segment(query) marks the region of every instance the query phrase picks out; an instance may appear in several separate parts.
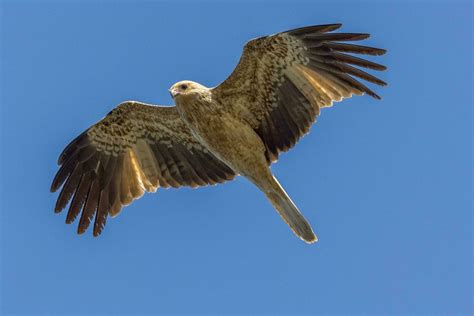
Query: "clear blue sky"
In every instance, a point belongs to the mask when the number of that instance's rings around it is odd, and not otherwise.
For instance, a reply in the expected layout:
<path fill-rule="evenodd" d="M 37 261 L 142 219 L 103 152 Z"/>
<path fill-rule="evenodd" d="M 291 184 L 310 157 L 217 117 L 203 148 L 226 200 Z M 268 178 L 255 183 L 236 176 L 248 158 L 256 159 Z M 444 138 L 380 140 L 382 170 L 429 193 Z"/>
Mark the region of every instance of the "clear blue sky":
<path fill-rule="evenodd" d="M 405 2 L 386 4 L 375 2 L 299 2 L 223 4 L 207 2 L 200 5 L 175 1 L 167 3 L 139 2 L 30 3 L 10 1 L 2 4 L 1 136 L 1 302 L 4 315 L 138 315 L 200 314 L 205 315 L 431 314 L 472 314 L 472 5 L 468 3 Z M 53 209 L 57 194 L 49 193 L 50 183 L 57 169 L 56 159 L 65 144 L 123 100 L 131 99 L 160 104 L 172 104 L 167 88 L 180 79 L 191 79 L 212 87 L 224 79 L 236 65 L 244 43 L 251 38 L 300 26 L 344 22 L 343 31 L 372 33 L 372 37 L 364 44 L 388 49 L 389 54 L 375 59 L 390 68 L 380 76 L 390 84 L 387 88 L 377 90 L 384 98 L 378 102 L 368 97 L 353 98 L 324 111 L 309 135 L 271 168 L 302 211 L 312 223 L 321 241 L 309 246 L 294 237 L 261 193 L 242 177 L 224 185 L 197 189 L 163 190 L 147 195 L 123 210 L 119 217 L 109 220 L 101 238 L 75 235 L 76 226 L 64 225 L 65 214 L 55 215 Z"/>

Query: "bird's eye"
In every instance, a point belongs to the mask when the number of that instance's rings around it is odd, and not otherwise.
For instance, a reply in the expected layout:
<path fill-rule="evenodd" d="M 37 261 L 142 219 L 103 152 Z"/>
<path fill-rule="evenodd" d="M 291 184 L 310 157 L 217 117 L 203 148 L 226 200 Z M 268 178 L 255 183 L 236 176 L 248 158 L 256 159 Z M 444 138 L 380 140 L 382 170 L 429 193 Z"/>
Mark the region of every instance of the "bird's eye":
<path fill-rule="evenodd" d="M 182 84 L 181 86 L 180 84 L 180 88 L 183 90 L 186 90 L 188 86 L 186 84 Z"/>

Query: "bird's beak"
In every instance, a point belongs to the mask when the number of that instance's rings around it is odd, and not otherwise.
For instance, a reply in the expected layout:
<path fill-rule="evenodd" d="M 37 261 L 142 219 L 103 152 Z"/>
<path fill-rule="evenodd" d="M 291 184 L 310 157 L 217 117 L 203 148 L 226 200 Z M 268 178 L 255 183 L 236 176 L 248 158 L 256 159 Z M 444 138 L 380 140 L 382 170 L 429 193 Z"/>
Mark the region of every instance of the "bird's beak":
<path fill-rule="evenodd" d="M 172 97 L 175 98 L 179 93 L 179 91 L 178 90 L 174 88 L 170 88 L 169 91 Z"/>

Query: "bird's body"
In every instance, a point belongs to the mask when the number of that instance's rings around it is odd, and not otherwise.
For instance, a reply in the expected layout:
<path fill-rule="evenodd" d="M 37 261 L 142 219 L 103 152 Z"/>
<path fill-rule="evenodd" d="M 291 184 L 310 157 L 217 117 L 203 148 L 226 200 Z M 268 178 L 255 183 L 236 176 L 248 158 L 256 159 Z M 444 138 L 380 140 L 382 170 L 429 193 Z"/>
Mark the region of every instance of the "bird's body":
<path fill-rule="evenodd" d="M 367 39 L 368 34 L 328 33 L 338 28 L 339 24 L 306 27 L 256 39 L 247 43 L 239 63 L 230 77 L 213 89 L 192 81 L 180 81 L 169 89 L 177 106 L 173 107 L 154 106 L 132 101 L 122 103 L 102 120 L 87 130 L 69 144 L 58 159 L 61 166 L 52 184 L 52 192 L 64 185 L 55 208 L 59 213 L 72 198 L 66 222 L 71 223 L 82 210 L 78 232 L 86 231 L 95 213 L 94 236 L 100 235 L 108 215 L 116 216 L 123 206 L 127 205 L 147 191 L 153 192 L 160 187 L 200 186 L 228 181 L 239 175 L 246 177 L 262 191 L 297 236 L 309 243 L 317 241 L 311 227 L 271 172 L 270 165 L 278 159 L 279 154 L 292 148 L 301 137 L 307 133 L 319 114 L 321 109 L 350 96 L 366 94 L 379 98 L 373 91 L 352 77 L 353 76 L 384 86 L 383 81 L 348 64 L 384 71 L 384 66 L 343 53 L 344 52 L 374 55 L 380 55 L 386 52 L 377 48 L 333 42 Z"/>
<path fill-rule="evenodd" d="M 313 242 L 317 240 L 309 224 L 304 218 L 281 186 L 272 174 L 265 153 L 266 149 L 262 140 L 248 122 L 234 111 L 234 104 L 227 104 L 214 95 L 212 90 L 194 82 L 184 81 L 174 85 L 171 90 L 179 90 L 179 86 L 186 86 L 193 93 L 184 93 L 176 92 L 175 96 L 176 106 L 182 118 L 192 133 L 212 154 L 231 168 L 234 172 L 247 178 L 263 192 L 285 221 L 295 232 L 301 238 L 308 242 Z"/>
<path fill-rule="evenodd" d="M 242 119 L 233 115 L 230 105 L 223 104 L 213 95 L 211 90 L 203 87 L 197 91 L 196 95 L 181 98 L 179 97 L 175 98 L 178 111 L 186 124 L 190 129 L 195 137 L 218 158 L 232 168 L 236 173 L 249 177 L 253 174 L 253 171 L 261 165 L 267 165 L 264 154 L 265 150 L 263 143 L 254 130 Z M 188 81 L 188 85 L 194 84 Z"/>

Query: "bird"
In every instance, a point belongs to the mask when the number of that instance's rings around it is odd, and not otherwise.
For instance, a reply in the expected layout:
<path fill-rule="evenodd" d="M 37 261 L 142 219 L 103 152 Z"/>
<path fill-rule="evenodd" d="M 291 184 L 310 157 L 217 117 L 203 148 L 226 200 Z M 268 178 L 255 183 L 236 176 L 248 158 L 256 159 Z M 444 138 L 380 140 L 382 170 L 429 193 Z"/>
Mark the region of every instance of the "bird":
<path fill-rule="evenodd" d="M 159 188 L 199 187 L 232 181 L 238 175 L 245 177 L 261 191 L 297 237 L 307 243 L 315 243 L 318 239 L 311 226 L 272 173 L 270 166 L 278 160 L 281 153 L 288 151 L 308 132 L 319 115 L 321 110 L 347 98 L 366 94 L 380 101 L 381 97 L 359 80 L 362 80 L 384 87 L 387 83 L 359 68 L 365 68 L 378 71 L 386 70 L 386 66 L 355 56 L 355 54 L 376 56 L 386 54 L 385 49 L 346 43 L 367 39 L 370 34 L 334 32 L 343 25 L 339 23 L 302 27 L 250 40 L 245 45 L 238 64 L 227 78 L 217 86 L 210 88 L 193 81 L 185 80 L 175 83 L 169 90 L 175 106 L 154 105 L 136 101 L 125 101 L 117 106 L 98 122 L 87 129 L 67 145 L 58 158 L 59 167 L 51 186 L 51 193 L 61 189 L 55 207 L 55 212 L 59 213 L 69 205 L 65 223 L 71 224 L 80 214 L 77 232 L 83 234 L 93 222 L 93 236 L 101 235 L 108 217 L 116 217 L 123 208 L 148 192 L 154 192 Z"/>

